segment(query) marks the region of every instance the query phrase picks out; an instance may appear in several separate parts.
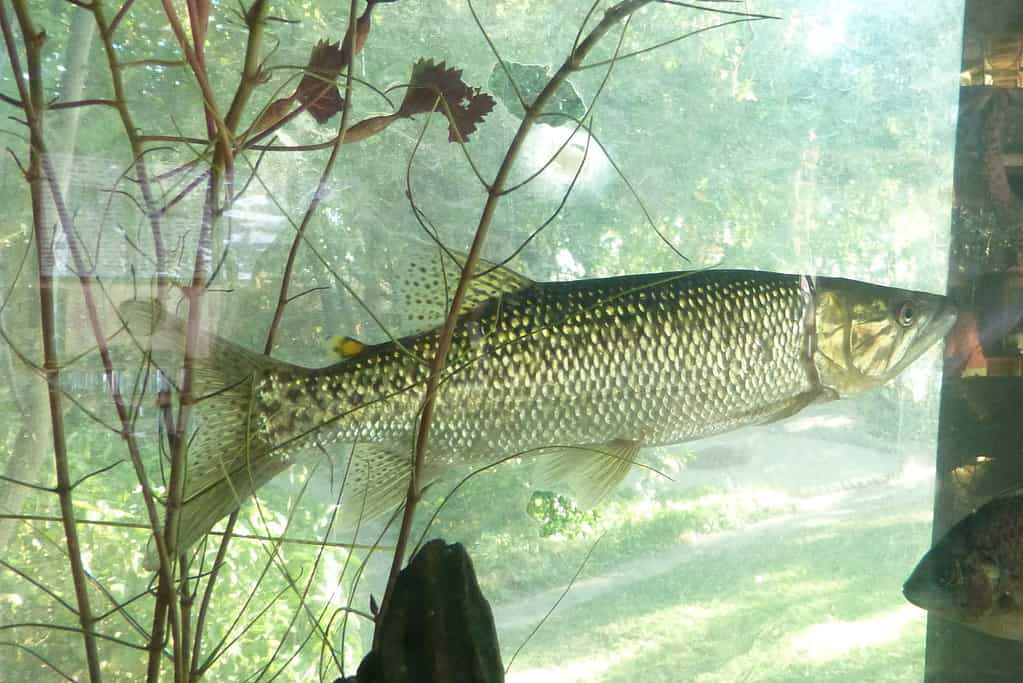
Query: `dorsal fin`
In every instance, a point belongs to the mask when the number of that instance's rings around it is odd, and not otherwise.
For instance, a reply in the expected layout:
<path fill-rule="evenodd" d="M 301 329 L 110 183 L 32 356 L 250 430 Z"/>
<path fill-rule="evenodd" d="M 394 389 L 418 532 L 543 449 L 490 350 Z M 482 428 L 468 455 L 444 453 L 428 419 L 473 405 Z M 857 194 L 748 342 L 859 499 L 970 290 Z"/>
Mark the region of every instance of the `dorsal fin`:
<path fill-rule="evenodd" d="M 404 312 L 405 319 L 421 329 L 441 323 L 449 309 L 450 303 L 466 260 L 465 254 L 432 245 L 415 249 L 405 262 L 401 273 L 396 279 L 394 287 L 395 300 Z M 474 269 L 474 274 L 459 312 L 460 315 L 473 311 L 483 303 L 492 299 L 517 292 L 534 285 L 533 281 L 511 269 L 480 258 Z"/>

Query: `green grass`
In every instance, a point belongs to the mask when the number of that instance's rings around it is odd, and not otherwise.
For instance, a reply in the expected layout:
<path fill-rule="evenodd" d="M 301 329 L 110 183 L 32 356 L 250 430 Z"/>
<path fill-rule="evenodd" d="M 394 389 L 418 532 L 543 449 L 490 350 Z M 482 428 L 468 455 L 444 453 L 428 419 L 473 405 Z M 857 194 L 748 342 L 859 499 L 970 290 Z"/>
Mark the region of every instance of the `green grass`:
<path fill-rule="evenodd" d="M 705 523 L 713 508 L 696 511 L 672 510 L 611 530 L 579 581 L 580 602 L 565 601 L 515 663 L 511 680 L 694 681 L 701 683 L 733 683 L 742 681 L 906 681 L 921 673 L 923 662 L 924 613 L 904 603 L 900 593 L 901 583 L 926 545 L 929 529 L 926 511 L 839 517 L 805 529 L 799 526 L 800 516 L 722 535 L 713 533 L 690 545 L 666 543 L 665 529 L 677 523 L 691 527 Z M 503 626 L 498 613 L 505 662 L 543 614 L 540 602 L 525 609 L 538 611 Z M 586 578 L 625 565 L 631 573 L 604 585 L 587 583 Z M 736 530 L 758 516 L 754 510 L 746 520 L 733 517 L 727 525 Z"/>

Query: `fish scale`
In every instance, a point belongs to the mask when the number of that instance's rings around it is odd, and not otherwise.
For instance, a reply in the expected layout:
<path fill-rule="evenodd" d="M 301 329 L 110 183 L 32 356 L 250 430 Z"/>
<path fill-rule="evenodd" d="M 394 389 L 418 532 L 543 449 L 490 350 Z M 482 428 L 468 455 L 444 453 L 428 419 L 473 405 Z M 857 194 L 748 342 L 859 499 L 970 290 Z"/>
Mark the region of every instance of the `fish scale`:
<path fill-rule="evenodd" d="M 957 313 L 945 297 L 848 280 L 742 270 L 718 270 L 637 275 L 570 282 L 535 283 L 510 270 L 483 261 L 471 279 L 437 395 L 424 467 L 424 483 L 468 467 L 479 467 L 522 452 L 538 453 L 539 481 L 563 482 L 585 503 L 601 499 L 625 476 L 642 447 L 674 444 L 788 416 L 812 402 L 858 393 L 891 379 L 949 330 Z M 373 516 L 395 508 L 407 489 L 415 436 L 430 365 L 439 347 L 439 327 L 397 340 L 369 346 L 350 338 L 340 347 L 352 351 L 342 362 L 323 368 L 304 368 L 250 352 L 213 335 L 201 333 L 196 347 L 209 351 L 193 361 L 200 398 L 195 407 L 198 429 L 190 445 L 179 544 L 186 548 L 268 481 L 291 465 L 299 451 L 314 443 L 352 456 L 343 462 L 346 491 L 353 490 L 359 515 Z M 184 321 L 142 301 L 121 305 L 135 337 L 181 355 L 187 334 Z M 429 268 L 415 263 L 398 282 L 397 300 L 442 308 L 453 273 L 431 276 Z M 412 311 L 409 320 L 427 320 L 425 311 Z M 174 366 L 160 366 L 172 378 Z"/>

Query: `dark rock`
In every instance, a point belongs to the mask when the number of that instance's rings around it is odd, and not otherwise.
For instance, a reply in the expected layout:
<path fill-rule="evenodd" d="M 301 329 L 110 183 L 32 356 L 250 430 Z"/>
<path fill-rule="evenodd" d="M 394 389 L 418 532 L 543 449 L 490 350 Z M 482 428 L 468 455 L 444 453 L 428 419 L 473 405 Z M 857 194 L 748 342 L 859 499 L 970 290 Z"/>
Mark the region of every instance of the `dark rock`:
<path fill-rule="evenodd" d="M 357 675 L 357 683 L 499 683 L 505 679 L 490 605 L 481 593 L 470 558 L 461 544 L 448 545 L 441 540 L 434 540 L 424 545 L 398 577 L 392 597 L 378 619 L 374 650 L 361 662 Z"/>

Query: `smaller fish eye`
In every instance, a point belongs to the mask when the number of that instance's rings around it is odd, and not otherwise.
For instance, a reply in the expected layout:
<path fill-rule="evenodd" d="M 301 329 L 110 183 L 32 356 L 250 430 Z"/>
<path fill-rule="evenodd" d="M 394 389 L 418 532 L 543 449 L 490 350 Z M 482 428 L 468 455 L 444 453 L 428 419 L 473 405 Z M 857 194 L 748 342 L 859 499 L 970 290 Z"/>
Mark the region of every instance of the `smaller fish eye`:
<path fill-rule="evenodd" d="M 905 301 L 900 304 L 896 310 L 895 318 L 899 325 L 903 327 L 909 327 L 914 324 L 916 314 L 914 301 Z"/>
<path fill-rule="evenodd" d="M 940 574 L 938 578 L 938 583 L 943 587 L 947 587 L 959 584 L 962 578 L 962 570 L 959 561 L 955 561 L 950 565 L 946 566 Z"/>

